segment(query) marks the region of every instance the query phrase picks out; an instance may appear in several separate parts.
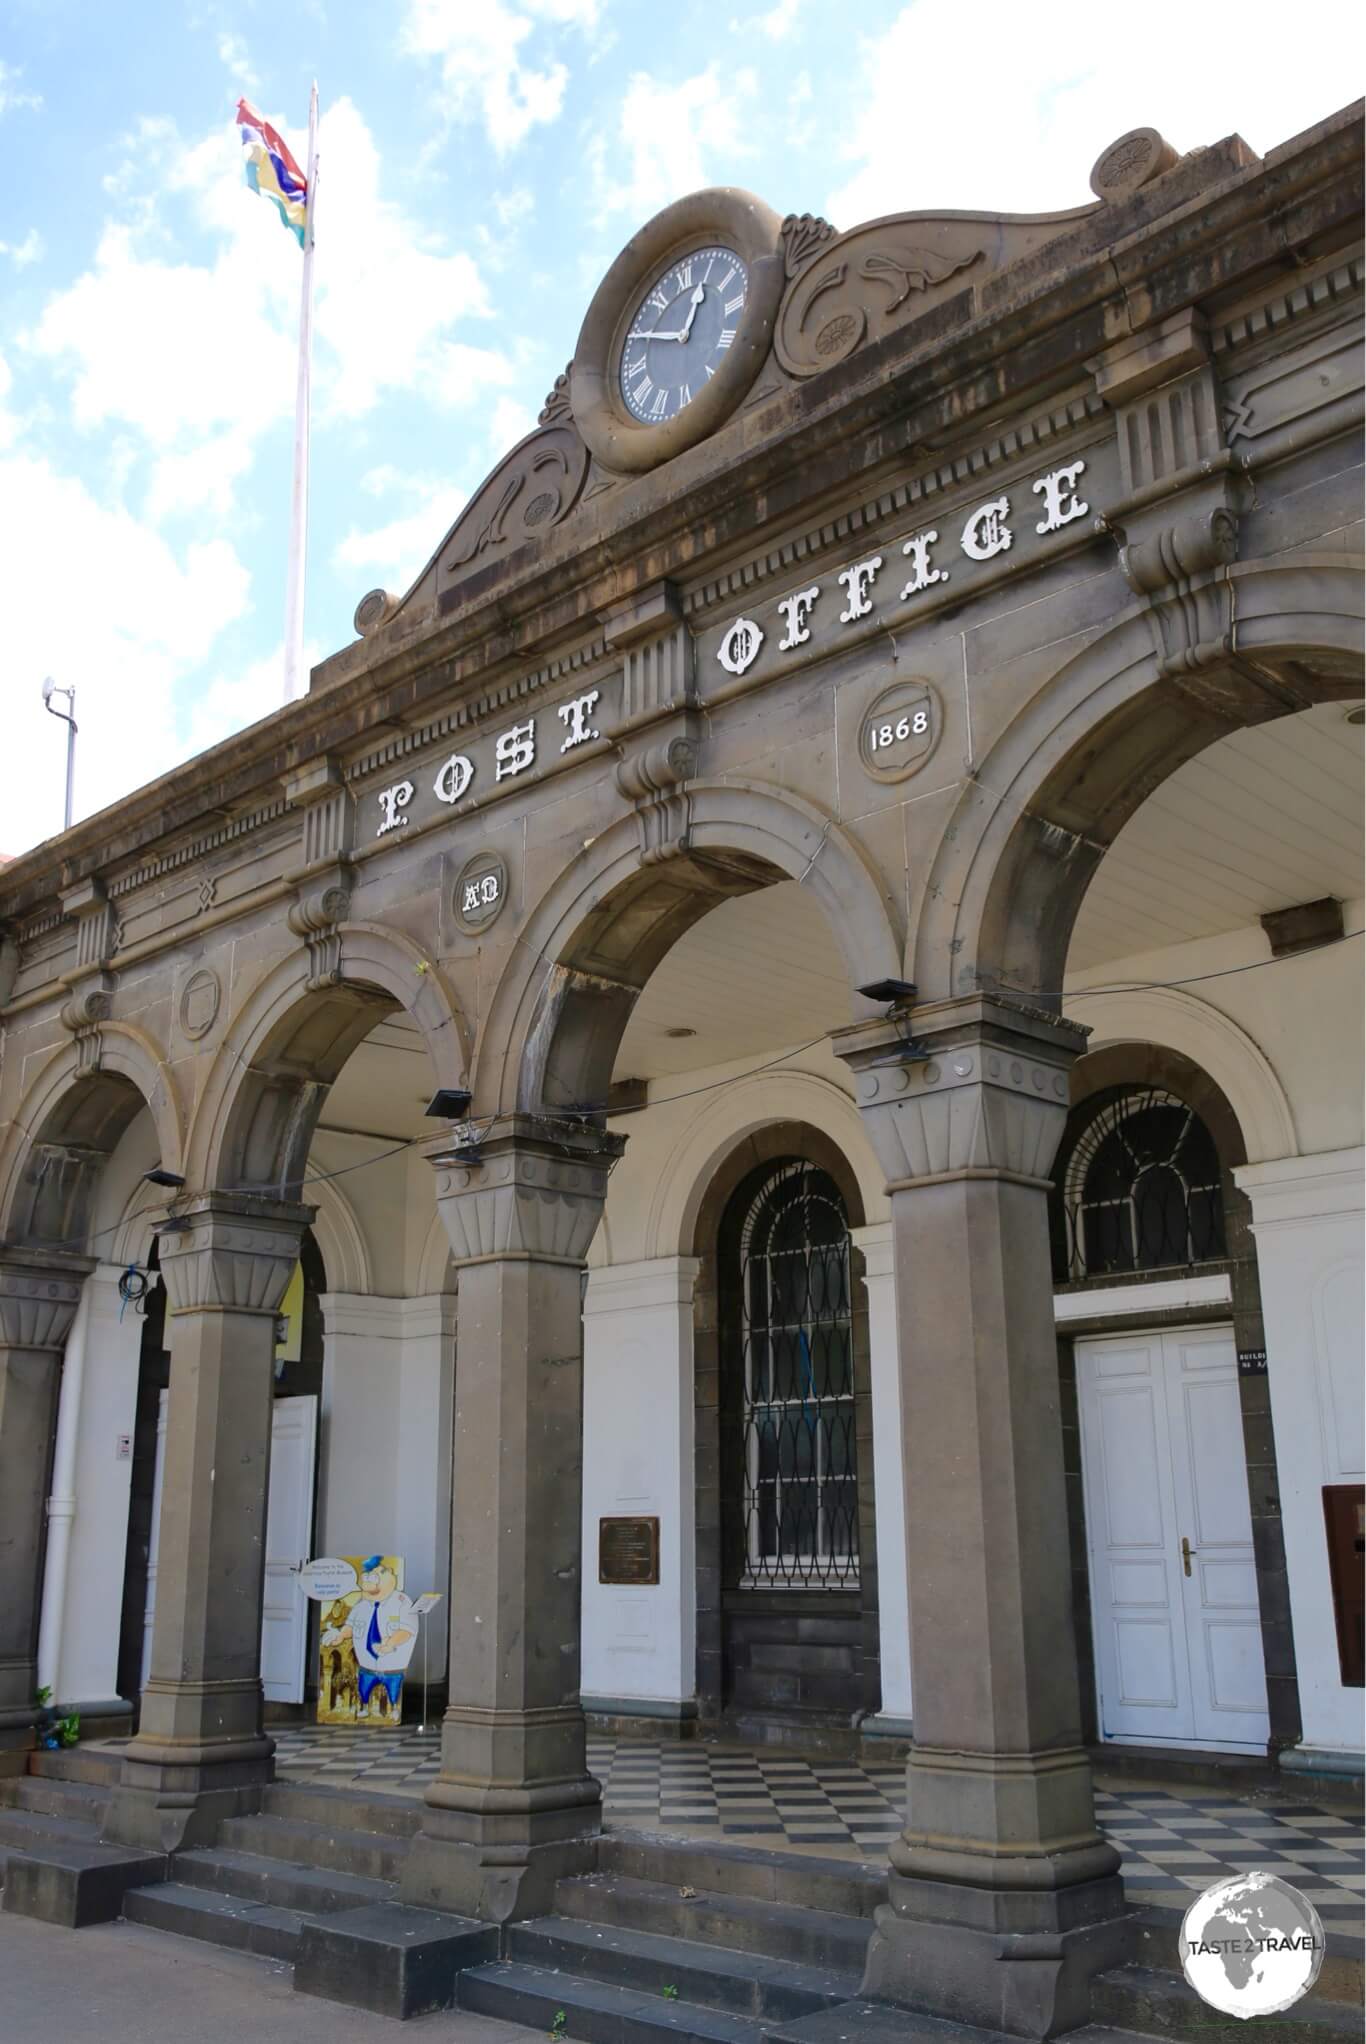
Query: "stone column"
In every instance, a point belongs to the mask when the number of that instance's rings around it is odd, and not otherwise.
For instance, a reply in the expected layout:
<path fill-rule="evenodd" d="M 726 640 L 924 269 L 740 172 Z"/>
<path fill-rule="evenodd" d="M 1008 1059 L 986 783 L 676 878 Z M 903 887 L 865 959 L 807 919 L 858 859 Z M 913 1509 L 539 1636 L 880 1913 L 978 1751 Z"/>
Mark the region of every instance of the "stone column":
<path fill-rule="evenodd" d="M 37 1638 L 46 1497 L 64 1349 L 92 1261 L 61 1252 L 0 1248 L 0 1556 L 4 1569 L 4 1593 L 0 1600 L 0 1774 L 22 1768 L 21 1755 L 33 1746 Z"/>
<path fill-rule="evenodd" d="M 911 1061 L 894 1022 L 840 1031 L 835 1046 L 855 1071 L 858 1098 L 891 1195 L 904 1443 L 915 1744 L 907 1768 L 907 1827 L 891 1851 L 890 1904 L 879 1911 L 863 1990 L 931 2014 L 1036 2038 L 1088 2021 L 1090 1976 L 1122 1959 L 1128 1946 L 1117 1852 L 1096 1832 L 1089 1765 L 1081 1741 L 1046 1204 L 1049 1168 L 1067 1116 L 1069 1066 L 1085 1040 L 1077 1026 L 984 995 L 914 1010 Z"/>
<path fill-rule="evenodd" d="M 545 1911 L 559 1876 L 589 1869 L 600 1824 L 600 1785 L 587 1772 L 584 1718 L 579 1698 L 582 1447 L 581 1269 L 605 1200 L 608 1172 L 625 1139 L 580 1125 L 515 1114 L 495 1123 L 474 1148 L 429 1151 L 458 1272 L 458 1317 L 452 1493 L 453 1571 L 448 1705 L 443 1724 L 441 1773 L 427 1791 L 423 1830 L 413 1844 L 403 1878 L 404 1899 L 495 1922 Z"/>
<path fill-rule="evenodd" d="M 314 1210 L 250 1195 L 211 1193 L 197 1200 L 159 1233 L 160 1268 L 168 1293 L 167 1334 L 172 1358 L 152 1651 L 138 1734 L 126 1748 L 120 1784 L 110 1801 L 103 1836 L 115 1842 L 162 1850 L 211 1841 L 222 1817 L 257 1807 L 261 1786 L 272 1777 L 273 1742 L 263 1734 L 260 1650 L 274 1366 L 274 1323 Z"/>

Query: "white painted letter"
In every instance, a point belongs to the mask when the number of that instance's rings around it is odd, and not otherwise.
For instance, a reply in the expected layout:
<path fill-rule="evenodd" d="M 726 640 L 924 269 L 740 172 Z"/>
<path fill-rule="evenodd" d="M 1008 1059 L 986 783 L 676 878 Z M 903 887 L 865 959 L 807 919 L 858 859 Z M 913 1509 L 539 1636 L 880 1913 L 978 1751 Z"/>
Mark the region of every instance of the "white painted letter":
<path fill-rule="evenodd" d="M 535 755 L 535 739 L 534 720 L 528 720 L 525 724 L 514 726 L 498 738 L 495 748 L 496 770 L 496 781 L 519 774 L 533 763 Z"/>
<path fill-rule="evenodd" d="M 1075 495 L 1076 480 L 1085 469 L 1086 463 L 1080 460 L 1055 471 L 1033 483 L 1032 490 L 1044 496 L 1045 516 L 1035 527 L 1040 534 L 1052 532 L 1088 512 L 1090 506 Z"/>
<path fill-rule="evenodd" d="M 846 588 L 848 601 L 845 608 L 840 614 L 839 622 L 847 623 L 869 614 L 874 606 L 867 599 L 866 593 L 882 564 L 881 555 L 868 558 L 840 572 L 837 578 Z"/>
<path fill-rule="evenodd" d="M 383 814 L 383 819 L 376 832 L 377 837 L 400 825 L 406 825 L 409 819 L 406 815 L 398 812 L 405 811 L 413 796 L 414 788 L 410 781 L 404 780 L 390 788 L 378 792 L 378 798 Z"/>
<path fill-rule="evenodd" d="M 805 622 L 820 594 L 819 584 L 780 600 L 777 607 L 786 621 L 786 631 L 776 650 L 786 651 L 808 642 L 811 635 Z"/>
<path fill-rule="evenodd" d="M 740 618 L 735 621 L 725 634 L 717 651 L 718 662 L 730 673 L 741 676 L 757 657 L 765 636 L 761 628 L 749 618 Z"/>
<path fill-rule="evenodd" d="M 447 804 L 452 804 L 460 800 L 470 787 L 474 774 L 474 766 L 468 757 L 455 753 L 439 769 L 433 783 L 433 791 L 439 800 Z"/>
<path fill-rule="evenodd" d="M 932 585 L 949 579 L 948 574 L 930 565 L 929 547 L 939 539 L 938 530 L 930 529 L 914 536 L 903 544 L 902 552 L 910 558 L 912 566 L 911 578 L 901 590 L 901 600 L 910 598 Z"/>
<path fill-rule="evenodd" d="M 961 540 L 962 549 L 972 560 L 986 560 L 1009 549 L 1013 541 L 1013 532 L 1003 521 L 1009 514 L 1009 500 L 1003 496 L 977 508 L 969 517 L 963 529 Z"/>
<path fill-rule="evenodd" d="M 588 716 L 599 699 L 600 691 L 595 689 L 557 708 L 557 715 L 565 725 L 567 734 L 559 749 L 562 754 L 580 744 L 599 737 L 601 733 L 587 724 Z"/>

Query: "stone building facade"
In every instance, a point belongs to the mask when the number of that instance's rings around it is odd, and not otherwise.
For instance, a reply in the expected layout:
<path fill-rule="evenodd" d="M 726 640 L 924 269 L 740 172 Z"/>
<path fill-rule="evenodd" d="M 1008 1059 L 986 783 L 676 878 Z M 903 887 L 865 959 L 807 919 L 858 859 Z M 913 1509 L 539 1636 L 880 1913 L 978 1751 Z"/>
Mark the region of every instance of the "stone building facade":
<path fill-rule="evenodd" d="M 1360 109 L 1257 156 L 1237 136 L 1180 156 L 1149 129 L 1121 138 L 1095 166 L 1092 202 L 1056 216 L 898 215 L 844 232 L 727 189 L 693 194 L 642 229 L 605 277 L 537 429 L 496 467 L 406 595 L 373 592 L 305 697 L 0 873 L 0 1534 L 12 1592 L 0 1614 L 0 1760 L 23 1766 L 39 1674 L 93 1723 L 135 1723 L 105 1831 L 134 1852 L 205 1840 L 270 1777 L 262 1699 L 303 1700 L 308 1618 L 289 1578 L 305 1552 L 397 1551 L 447 1596 L 432 1640 L 449 1670 L 441 1763 L 405 1880 L 409 1901 L 499 1921 L 543 1907 L 556 1875 L 592 1864 L 600 1795 L 585 1763 L 585 1712 L 685 1735 L 698 1724 L 811 1744 L 908 1739 L 907 1812 L 867 1991 L 1033 2034 L 1085 2019 L 1085 1979 L 1113 1953 L 1122 1911 L 1116 1856 L 1094 1825 L 1088 1744 L 1276 1755 L 1284 1768 L 1360 1772 L 1360 1658 L 1338 1524 L 1360 1501 L 1360 184 Z M 642 1570 L 613 1563 L 609 1520 L 658 1549 Z"/>

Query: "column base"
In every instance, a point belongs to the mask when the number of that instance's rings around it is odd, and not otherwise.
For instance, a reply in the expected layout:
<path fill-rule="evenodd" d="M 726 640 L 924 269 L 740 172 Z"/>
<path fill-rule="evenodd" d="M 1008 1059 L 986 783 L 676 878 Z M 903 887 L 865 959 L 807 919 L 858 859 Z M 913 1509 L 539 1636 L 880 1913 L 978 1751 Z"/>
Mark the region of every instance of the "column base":
<path fill-rule="evenodd" d="M 125 1749 L 120 1782 L 110 1798 L 101 1832 L 102 1841 L 168 1852 L 215 1843 L 220 1824 L 228 1817 L 258 1812 L 264 1788 L 274 1779 L 274 1742 L 265 1736 L 206 1744 L 176 1743 L 138 1736 Z"/>
<path fill-rule="evenodd" d="M 487 1922 L 501 1923 L 550 1912 L 557 1880 L 592 1870 L 601 1826 L 601 1784 L 588 1774 L 572 1779 L 509 1787 L 440 1777 L 427 1789 L 423 1828 L 411 1845 L 401 1880 L 401 1898 L 407 1904 L 443 1910 Z"/>
<path fill-rule="evenodd" d="M 1091 1981 L 1134 1956 L 1137 1919 L 1128 1913 L 1121 1880 L 1113 1876 L 1051 1893 L 971 1889 L 892 1878 L 893 1903 L 877 1909 L 861 1993 L 928 2015 L 1025 2038 L 1046 2039 L 1091 2021 Z"/>
<path fill-rule="evenodd" d="M 497 1847 L 465 1843 L 421 1833 L 412 1842 L 401 1879 L 400 1900 L 411 1906 L 433 1909 L 495 1925 L 553 1913 L 555 1888 L 559 1880 L 591 1872 L 596 1868 L 597 1829 L 580 1837 L 547 1843 Z"/>

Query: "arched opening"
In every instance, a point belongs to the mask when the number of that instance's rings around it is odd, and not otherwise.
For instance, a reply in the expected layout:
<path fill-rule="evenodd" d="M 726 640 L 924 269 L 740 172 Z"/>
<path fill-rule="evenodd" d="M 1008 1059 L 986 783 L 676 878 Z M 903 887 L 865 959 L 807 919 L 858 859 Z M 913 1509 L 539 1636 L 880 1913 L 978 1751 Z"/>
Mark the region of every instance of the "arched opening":
<path fill-rule="evenodd" d="M 1034 987 L 1092 1030 L 1091 1048 L 1074 1069 L 1071 1112 L 1054 1165 L 1050 1228 L 1073 1537 L 1074 1609 L 1091 1730 L 1103 1741 L 1249 1751 L 1309 1744 L 1304 1702 L 1339 1684 L 1323 1498 L 1337 1472 L 1331 1384 L 1341 1331 L 1304 1338 L 1302 1318 L 1322 1257 L 1311 1228 L 1275 1231 L 1257 1203 L 1262 1186 L 1323 1177 L 1324 1161 L 1360 1141 L 1361 737 L 1332 700 L 1221 737 L 1147 785 L 1078 893 L 1054 891 L 1047 937 L 1039 941 L 1042 898 L 1026 909 L 1017 871 L 1004 894 L 1018 969 L 1032 945 Z"/>
<path fill-rule="evenodd" d="M 442 1682 L 450 1585 L 450 1482 L 454 1371 L 454 1295 L 445 1260 L 428 1248 L 437 1219 L 434 1181 L 421 1146 L 442 1131 L 426 1112 L 439 1085 L 464 1079 L 464 1056 L 457 1019 L 434 975 L 373 941 L 363 981 L 310 989 L 302 959 L 274 969 L 243 1005 L 208 1084 L 192 1150 L 212 1184 L 255 1190 L 315 1207 L 318 1219 L 302 1238 L 299 1262 L 277 1317 L 274 1420 L 267 1521 L 262 1673 L 268 1720 L 284 1725 L 316 1697 L 319 1685 L 319 1618 L 297 1587 L 298 1564 L 310 1555 L 384 1556 L 396 1563 L 397 1594 L 440 1593 L 425 1646 L 437 1694 Z M 367 1644 L 346 1635 L 331 1651 L 330 1721 L 344 1702 L 357 1725 L 388 1724 L 404 1709 L 405 1689 L 365 1682 Z"/>

